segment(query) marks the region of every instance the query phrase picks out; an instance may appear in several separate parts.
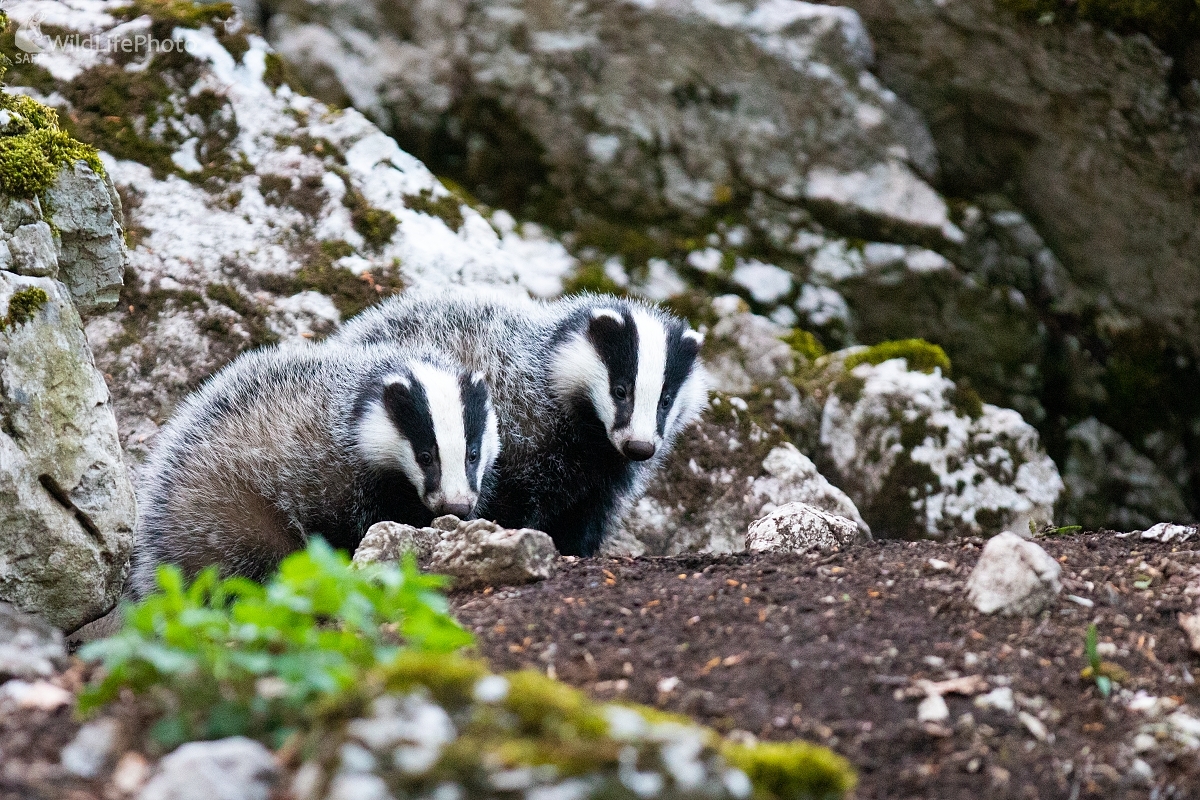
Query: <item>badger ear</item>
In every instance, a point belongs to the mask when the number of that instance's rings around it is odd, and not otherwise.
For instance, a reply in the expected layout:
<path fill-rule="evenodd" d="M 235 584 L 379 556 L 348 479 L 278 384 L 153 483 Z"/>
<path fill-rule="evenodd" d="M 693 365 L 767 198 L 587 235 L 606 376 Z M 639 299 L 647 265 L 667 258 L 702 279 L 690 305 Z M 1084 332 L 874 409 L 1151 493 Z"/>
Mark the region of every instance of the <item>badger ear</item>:
<path fill-rule="evenodd" d="M 412 385 L 407 377 L 399 375 L 389 375 L 384 381 L 384 387 L 382 395 L 382 400 L 385 407 L 396 410 L 407 408 L 412 405 Z"/>
<path fill-rule="evenodd" d="M 594 341 L 599 341 L 614 335 L 624 329 L 625 323 L 624 317 L 617 310 L 609 308 L 597 308 L 592 311 L 588 327 L 588 336 Z"/>
<path fill-rule="evenodd" d="M 688 329 L 683 332 L 680 337 L 680 346 L 684 351 L 694 356 L 698 354 L 701 346 L 704 341 L 704 335 L 696 331 Z"/>

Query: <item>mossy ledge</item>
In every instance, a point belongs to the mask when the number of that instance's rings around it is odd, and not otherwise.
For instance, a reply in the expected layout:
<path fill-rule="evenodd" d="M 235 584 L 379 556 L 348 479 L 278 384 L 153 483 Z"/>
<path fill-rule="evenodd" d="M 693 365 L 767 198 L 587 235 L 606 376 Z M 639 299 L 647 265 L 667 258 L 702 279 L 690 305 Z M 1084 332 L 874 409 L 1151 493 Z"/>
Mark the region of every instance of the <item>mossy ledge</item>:
<path fill-rule="evenodd" d="M 849 372 L 862 363 L 877 365 L 890 360 L 900 358 L 905 359 L 909 370 L 923 372 L 929 374 L 936 368 L 941 370 L 942 374 L 948 376 L 951 370 L 951 363 L 949 358 L 941 347 L 921 339 L 906 339 L 881 343 L 849 355 L 845 360 L 845 368 Z"/>
<path fill-rule="evenodd" d="M 56 112 L 26 96 L 15 95 L 0 91 L 0 192 L 14 197 L 27 198 L 39 195 L 53 183 L 61 169 L 82 160 L 97 174 L 105 174 L 96 148 L 76 140 L 60 128 Z"/>

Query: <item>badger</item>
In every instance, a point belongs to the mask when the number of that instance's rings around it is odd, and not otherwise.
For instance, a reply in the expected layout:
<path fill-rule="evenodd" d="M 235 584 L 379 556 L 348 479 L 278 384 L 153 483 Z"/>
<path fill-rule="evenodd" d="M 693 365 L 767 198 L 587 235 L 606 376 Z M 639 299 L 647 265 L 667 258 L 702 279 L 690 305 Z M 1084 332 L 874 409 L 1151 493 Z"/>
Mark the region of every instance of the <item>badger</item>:
<path fill-rule="evenodd" d="M 482 506 L 479 514 L 508 527 L 532 527 L 548 532 L 563 555 L 593 555 L 611 532 L 625 510 L 643 494 L 649 480 L 669 452 L 676 434 L 699 415 L 707 400 L 706 374 L 698 356 L 703 337 L 682 321 L 652 305 L 628 299 L 587 294 L 548 302 L 478 290 L 425 291 L 400 294 L 349 321 L 333 339 L 361 345 L 435 348 L 447 352 L 471 369 L 481 371 L 493 393 L 502 439 L 495 490 Z"/>
<path fill-rule="evenodd" d="M 222 573 L 264 580 L 287 554 L 303 547 L 308 537 L 318 534 L 335 547 L 353 551 L 372 523 L 390 519 L 423 527 L 443 513 L 470 519 L 492 488 L 494 463 L 501 445 L 487 381 L 439 353 L 412 348 L 367 348 L 325 344 L 268 348 L 240 356 L 189 398 L 159 434 L 139 497 L 139 514 L 128 593 L 137 599 L 154 589 L 158 564 L 175 563 L 190 577 L 209 565 L 218 565 Z"/>

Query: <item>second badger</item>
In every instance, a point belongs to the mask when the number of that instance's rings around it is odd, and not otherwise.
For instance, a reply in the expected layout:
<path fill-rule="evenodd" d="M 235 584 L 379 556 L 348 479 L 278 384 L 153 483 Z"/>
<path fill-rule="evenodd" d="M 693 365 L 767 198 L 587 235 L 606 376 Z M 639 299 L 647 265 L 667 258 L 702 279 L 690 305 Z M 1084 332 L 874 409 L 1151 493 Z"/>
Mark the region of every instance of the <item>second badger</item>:
<path fill-rule="evenodd" d="M 327 344 L 263 350 L 240 356 L 189 398 L 159 435 L 140 496 L 130 589 L 135 598 L 153 590 L 157 564 L 177 563 L 189 577 L 210 564 L 220 565 L 222 572 L 263 580 L 286 554 L 302 547 L 307 537 L 319 534 L 336 547 L 354 550 L 370 525 L 385 518 L 423 526 L 442 513 L 470 517 L 491 488 L 492 466 L 500 449 L 497 422 L 485 380 L 435 352 L 408 348 L 387 350 Z"/>

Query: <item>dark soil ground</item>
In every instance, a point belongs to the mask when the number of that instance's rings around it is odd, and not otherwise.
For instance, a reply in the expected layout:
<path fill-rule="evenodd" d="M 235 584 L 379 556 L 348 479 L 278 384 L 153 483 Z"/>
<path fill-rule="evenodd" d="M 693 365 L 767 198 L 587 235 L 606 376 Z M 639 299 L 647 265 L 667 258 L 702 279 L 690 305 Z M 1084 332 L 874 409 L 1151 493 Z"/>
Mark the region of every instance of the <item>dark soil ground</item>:
<path fill-rule="evenodd" d="M 1200 666 L 1178 626 L 1177 613 L 1194 607 L 1200 588 L 1200 544 L 1171 546 L 1095 533 L 1041 541 L 1063 567 L 1064 592 L 1052 609 L 1033 619 L 985 618 L 968 605 L 964 584 L 983 542 L 867 544 L 828 556 L 757 556 L 563 560 L 555 578 L 529 587 L 455 594 L 452 602 L 462 623 L 476 632 L 480 651 L 496 669 L 535 668 L 581 687 L 600 699 L 627 699 L 681 712 L 732 735 L 820 741 L 848 757 L 860 774 L 856 798 L 1064 798 L 1200 798 L 1200 759 L 1165 740 L 1137 755 L 1133 738 L 1152 719 L 1127 705 L 1136 690 L 1200 708 L 1200 694 L 1191 676 Z M 58 753 L 78 728 L 68 707 L 53 711 L 0 711 L 0 798 L 120 798 L 109 769 L 90 782 L 69 778 L 58 764 Z M 942 680 L 956 676 L 980 676 L 990 689 L 1008 685 L 1018 701 L 1014 712 L 978 708 L 970 696 L 947 695 L 950 717 L 944 724 L 918 724 L 919 679 Z M 1108 701 L 1082 676 L 1085 630 L 1095 621 L 1109 658 L 1131 675 Z M 78 664 L 55 681 L 77 690 L 84 672 Z M 1042 721 L 1044 738 L 1035 737 L 1028 720 Z M 1153 775 L 1139 774 L 1133 759 L 1142 758 Z M 1095 604 L 1089 608 L 1067 598 L 1069 593 Z"/>
<path fill-rule="evenodd" d="M 1104 701 L 1094 684 L 1081 679 L 1087 625 L 1096 622 L 1102 640 L 1117 645 L 1109 658 L 1131 673 L 1123 688 L 1200 704 L 1191 671 L 1200 667 L 1178 626 L 1177 613 L 1196 603 L 1183 589 L 1198 580 L 1200 550 L 1096 534 L 1044 540 L 1043 545 L 1063 566 L 1064 592 L 1053 608 L 1034 620 L 984 617 L 967 602 L 964 584 L 980 553 L 982 541 L 881 543 L 823 557 L 774 555 L 566 561 L 553 579 L 528 588 L 458 595 L 453 602 L 461 622 L 476 632 L 480 649 L 496 669 L 530 667 L 549 672 L 602 698 L 622 698 L 681 712 L 726 732 L 740 731 L 766 739 L 802 738 L 826 744 L 850 759 L 861 775 L 857 798 L 1200 798 L 1200 764 L 1195 753 L 1174 757 L 1169 747 L 1157 747 L 1139 756 L 1154 770 L 1152 780 L 1131 773 L 1133 737 L 1149 719 L 1116 696 Z M 990 688 L 1008 684 L 1018 699 L 1018 709 L 1041 719 L 1049 736 L 1038 740 L 1015 713 L 976 707 L 971 697 L 947 696 L 951 719 L 943 725 L 917 724 L 918 693 L 905 691 L 919 679 L 940 680 L 955 676 L 981 675 Z M 1065 598 L 1069 593 L 1095 602 L 1091 609 Z M 954 566 L 936 569 L 931 557 Z"/>

